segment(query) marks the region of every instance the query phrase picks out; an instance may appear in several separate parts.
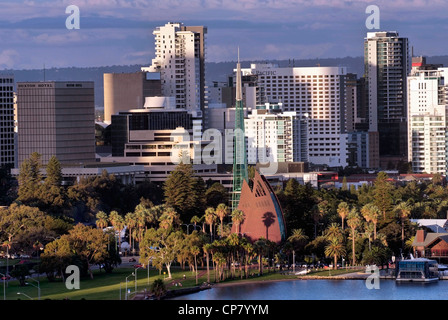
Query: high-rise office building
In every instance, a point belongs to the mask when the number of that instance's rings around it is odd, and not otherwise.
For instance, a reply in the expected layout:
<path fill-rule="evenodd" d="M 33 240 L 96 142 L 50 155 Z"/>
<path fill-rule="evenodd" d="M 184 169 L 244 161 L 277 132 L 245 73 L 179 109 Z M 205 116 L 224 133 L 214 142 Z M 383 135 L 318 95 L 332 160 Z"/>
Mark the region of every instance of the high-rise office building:
<path fill-rule="evenodd" d="M 34 152 L 41 153 L 42 164 L 46 164 L 52 156 L 56 156 L 62 164 L 77 164 L 95 161 L 95 128 L 94 83 L 90 81 L 77 81 L 73 82 L 57 81 L 47 81 L 43 82 L 17 82 L 18 145 L 18 166 Z"/>
<path fill-rule="evenodd" d="M 383 168 L 391 164 L 407 160 L 407 119 L 407 105 L 406 101 L 407 97 L 407 84 L 406 79 L 410 69 L 408 47 L 408 39 L 399 36 L 398 32 L 393 31 L 391 32 L 368 32 L 364 42 L 364 52 L 366 91 L 369 112 L 368 116 L 369 120 L 369 132 L 378 132 L 379 145 L 380 165 Z"/>
<path fill-rule="evenodd" d="M 308 148 L 307 143 L 308 133 L 307 118 L 303 116 L 299 116 L 296 112 L 286 112 L 282 113 L 274 112 L 267 108 L 254 110 L 248 116 L 245 120 L 245 129 L 248 142 L 247 150 L 248 160 L 248 164 L 265 163 L 269 160 L 273 162 L 308 162 Z"/>
<path fill-rule="evenodd" d="M 207 32 L 207 28 L 203 26 L 185 26 L 181 23 L 168 22 L 165 26 L 158 27 L 153 33 L 155 36 L 156 56 L 152 61 L 152 65 L 148 67 L 143 67 L 142 70 L 151 74 L 156 74 L 152 78 L 159 76 L 161 80 L 161 90 L 163 96 L 175 98 L 176 108 L 181 108 L 196 113 L 199 117 L 204 110 L 206 102 L 205 87 L 205 36 Z"/>
<path fill-rule="evenodd" d="M 413 68 L 408 80 L 408 159 L 412 164 L 412 171 L 415 173 L 439 173 L 445 175 L 448 173 L 447 161 L 447 133 L 448 119 L 447 115 L 448 99 L 448 85 L 446 82 L 448 75 L 448 68 L 443 68 L 437 65 L 428 65 L 423 57 L 413 58 Z"/>
<path fill-rule="evenodd" d="M 14 77 L 11 75 L 0 75 L 0 166 L 5 166 L 14 167 L 15 163 L 15 145 L 14 122 Z"/>
<path fill-rule="evenodd" d="M 274 104 L 281 104 L 283 112 L 294 111 L 300 117 L 308 117 L 308 162 L 318 165 L 327 165 L 333 167 L 347 166 L 347 157 L 345 128 L 343 122 L 345 118 L 345 94 L 346 68 L 342 67 L 279 67 L 273 64 L 252 64 L 250 68 L 242 69 L 243 76 L 257 75 L 257 86 L 264 88 L 260 91 L 264 97 L 264 101 Z"/>
<path fill-rule="evenodd" d="M 156 96 L 161 96 L 161 82 L 159 74 L 142 72 L 136 72 L 132 73 L 106 73 L 103 75 L 104 93 L 104 122 L 110 124 L 112 115 L 131 109 L 142 109 L 145 103 L 145 97 Z"/>

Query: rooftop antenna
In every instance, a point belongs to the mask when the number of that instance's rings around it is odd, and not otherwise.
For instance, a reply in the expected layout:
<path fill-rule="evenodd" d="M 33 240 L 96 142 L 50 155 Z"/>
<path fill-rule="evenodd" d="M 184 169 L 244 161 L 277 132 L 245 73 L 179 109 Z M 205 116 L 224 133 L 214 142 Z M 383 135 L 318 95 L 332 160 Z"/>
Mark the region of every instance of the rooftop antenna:
<path fill-rule="evenodd" d="M 46 72 L 45 67 L 45 62 L 43 65 L 43 73 L 44 83 L 46 81 L 46 77 L 45 72 Z"/>

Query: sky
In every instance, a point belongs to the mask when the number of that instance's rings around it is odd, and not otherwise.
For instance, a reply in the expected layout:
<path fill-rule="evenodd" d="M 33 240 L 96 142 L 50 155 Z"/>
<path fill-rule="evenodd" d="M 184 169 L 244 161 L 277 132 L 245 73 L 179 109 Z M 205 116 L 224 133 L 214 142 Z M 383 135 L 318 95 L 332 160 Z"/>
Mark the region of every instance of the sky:
<path fill-rule="evenodd" d="M 236 61 L 238 46 L 242 61 L 255 61 L 275 59 L 302 59 L 356 57 L 363 56 L 363 41 L 368 31 L 398 31 L 401 36 L 409 38 L 410 46 L 414 47 L 414 54 L 427 56 L 448 55 L 448 0 L 379 1 L 321 0 L 315 1 L 301 0 L 0 0 L 0 69 L 34 69 L 72 67 L 90 67 L 137 64 L 150 65 L 154 54 L 154 37 L 152 33 L 155 28 L 169 22 L 181 22 L 187 25 L 202 25 L 208 28 L 206 44 L 206 62 Z M 377 5 L 380 15 L 380 30 L 369 30 L 366 26 L 366 19 L 371 15 L 365 11 L 368 5 Z M 72 4 L 80 9 L 80 29 L 66 29 L 66 21 L 70 16 L 65 9 Z"/>

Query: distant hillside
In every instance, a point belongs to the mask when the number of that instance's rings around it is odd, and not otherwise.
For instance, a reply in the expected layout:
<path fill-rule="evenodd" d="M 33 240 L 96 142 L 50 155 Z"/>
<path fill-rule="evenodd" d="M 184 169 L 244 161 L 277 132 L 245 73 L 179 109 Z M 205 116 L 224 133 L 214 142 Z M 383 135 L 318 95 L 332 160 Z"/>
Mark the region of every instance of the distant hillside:
<path fill-rule="evenodd" d="M 23 70 L 3 70 L 2 73 L 11 73 L 15 75 L 15 82 L 53 80 L 68 81 L 72 80 L 81 81 L 95 81 L 95 104 L 97 108 L 103 108 L 103 73 L 120 73 L 135 72 L 139 71 L 142 65 L 115 65 L 113 66 L 92 67 L 76 68 L 78 67 L 63 68 L 51 68 L 44 71 L 43 69 Z M 363 75 L 364 69 L 364 62 L 363 57 L 347 57 L 343 58 L 328 58 L 324 59 L 288 60 L 250 61 L 241 61 L 242 68 L 250 67 L 251 63 L 269 62 L 277 64 L 281 67 L 295 66 L 298 67 L 323 66 L 346 66 L 348 72 L 357 74 L 359 77 Z M 208 86 L 214 81 L 224 82 L 234 69 L 236 64 L 233 60 L 228 62 L 210 62 L 206 63 L 206 79 Z M 448 67 L 448 56 L 434 56 L 426 58 L 428 63 L 441 64 Z"/>

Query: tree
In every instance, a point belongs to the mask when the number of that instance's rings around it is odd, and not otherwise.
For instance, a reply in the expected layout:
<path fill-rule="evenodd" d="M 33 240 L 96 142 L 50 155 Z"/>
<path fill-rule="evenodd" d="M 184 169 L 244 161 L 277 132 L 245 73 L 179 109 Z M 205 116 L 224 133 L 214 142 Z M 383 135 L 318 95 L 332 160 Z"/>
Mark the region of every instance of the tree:
<path fill-rule="evenodd" d="M 332 237 L 331 239 L 330 237 L 329 243 L 325 248 L 325 255 L 328 256 L 333 256 L 334 258 L 334 262 L 333 269 L 337 269 L 337 257 L 345 255 L 345 247 L 340 239 L 336 237 Z"/>
<path fill-rule="evenodd" d="M 293 270 L 295 273 L 295 251 L 298 245 L 302 249 L 303 248 L 305 243 L 308 239 L 308 235 L 307 237 L 302 229 L 294 229 L 291 236 L 288 238 L 288 242 L 292 243 L 293 249 Z"/>
<path fill-rule="evenodd" d="M 345 202 L 340 202 L 342 203 L 339 203 L 337 211 L 340 217 L 341 217 L 342 223 L 342 229 L 344 229 L 344 223 L 345 219 L 349 213 L 350 211 L 349 205 Z"/>
<path fill-rule="evenodd" d="M 93 279 L 93 273 L 91 269 L 91 266 L 104 260 L 108 253 L 107 250 L 107 246 L 109 242 L 108 236 L 101 230 L 96 228 L 92 228 L 79 223 L 72 229 L 69 232 L 68 238 L 71 250 L 86 264 L 91 279 Z"/>
<path fill-rule="evenodd" d="M 109 223 L 109 220 L 107 214 L 103 211 L 99 211 L 96 215 L 96 226 L 101 229 L 103 229 L 107 227 Z"/>
<path fill-rule="evenodd" d="M 159 219 L 160 223 L 160 227 L 167 229 L 174 226 L 179 225 L 182 223 L 179 215 L 175 210 L 175 209 L 171 207 L 167 207 L 162 215 Z"/>
<path fill-rule="evenodd" d="M 129 244 L 132 249 L 133 252 L 134 250 L 134 245 L 132 241 L 132 233 L 134 229 L 137 225 L 136 216 L 134 212 L 128 212 L 125 216 L 125 223 L 128 229 L 129 235 L 128 233 L 129 239 Z"/>
<path fill-rule="evenodd" d="M 352 265 L 355 265 L 356 262 L 355 247 L 356 230 L 360 227 L 362 222 L 357 209 L 356 208 L 352 208 L 350 212 L 348 217 L 347 224 L 350 228 L 351 229 L 352 245 Z"/>
<path fill-rule="evenodd" d="M 232 221 L 236 227 L 235 229 L 238 234 L 240 233 L 240 227 L 242 223 L 243 223 L 245 219 L 245 215 L 243 211 L 238 209 L 234 209 L 232 212 L 231 217 L 232 215 Z"/>
<path fill-rule="evenodd" d="M 165 205 L 172 207 L 179 213 L 182 220 L 189 221 L 191 217 L 203 210 L 205 202 L 204 198 L 205 192 L 204 182 L 199 180 L 192 175 L 194 175 L 192 165 L 180 163 L 169 175 L 163 186 L 165 198 Z"/>
<path fill-rule="evenodd" d="M 47 165 L 46 168 L 46 173 L 45 184 L 49 185 L 50 186 L 60 186 L 62 181 L 62 174 L 61 165 L 59 161 L 56 156 L 52 156 L 49 160 Z"/>
<path fill-rule="evenodd" d="M 222 203 L 218 205 L 215 211 L 216 216 L 220 219 L 220 224 L 221 222 L 220 229 L 220 234 L 222 238 L 223 232 L 223 222 L 224 218 L 228 215 L 229 208 L 223 203 Z"/>
<path fill-rule="evenodd" d="M 401 233 L 402 247 L 404 247 L 405 240 L 404 227 L 404 222 L 406 218 L 408 218 L 411 212 L 411 207 L 405 202 L 400 202 L 400 203 L 396 205 L 394 209 L 395 211 L 398 215 L 401 220 Z"/>
<path fill-rule="evenodd" d="M 152 284 L 150 289 L 151 293 L 155 296 L 157 300 L 160 300 L 166 293 L 166 287 L 164 281 L 161 279 L 155 279 Z"/>
<path fill-rule="evenodd" d="M 38 195 L 42 178 L 40 171 L 41 165 L 41 156 L 38 152 L 33 152 L 28 159 L 26 159 L 21 163 L 19 172 L 18 181 L 19 185 L 18 192 L 18 196 L 17 200 L 21 201 L 22 203 L 31 205 L 36 204 L 39 195 Z"/>
<path fill-rule="evenodd" d="M 374 227 L 373 232 L 374 230 L 374 240 L 376 240 L 377 236 L 377 226 L 378 220 L 381 216 L 381 212 L 377 206 L 372 203 L 368 203 L 361 208 L 361 213 L 366 221 L 368 222 L 372 222 Z"/>
<path fill-rule="evenodd" d="M 216 207 L 221 203 L 227 204 L 229 201 L 229 195 L 227 190 L 221 183 L 217 182 L 215 182 L 206 190 L 205 195 L 206 201 L 206 205 L 210 207 Z"/>
<path fill-rule="evenodd" d="M 184 237 L 183 231 L 175 231 L 171 228 L 167 229 L 161 228 L 157 229 L 151 228 L 146 231 L 143 239 L 140 245 L 140 261 L 144 263 L 152 256 L 152 260 L 155 265 L 165 265 L 168 273 L 168 278 L 171 279 L 171 266 L 177 256 Z"/>
<path fill-rule="evenodd" d="M 386 218 L 386 212 L 390 210 L 392 205 L 393 201 L 392 197 L 393 187 L 389 180 L 388 174 L 382 171 L 379 172 L 375 181 L 374 182 L 374 199 L 373 203 L 380 209 L 383 214 L 383 218 Z"/>
<path fill-rule="evenodd" d="M 216 220 L 215 208 L 210 207 L 206 209 L 204 216 L 205 222 L 209 225 L 210 229 L 210 235 L 212 241 L 213 239 L 213 225 Z"/>

